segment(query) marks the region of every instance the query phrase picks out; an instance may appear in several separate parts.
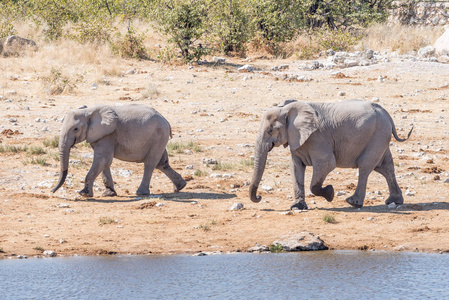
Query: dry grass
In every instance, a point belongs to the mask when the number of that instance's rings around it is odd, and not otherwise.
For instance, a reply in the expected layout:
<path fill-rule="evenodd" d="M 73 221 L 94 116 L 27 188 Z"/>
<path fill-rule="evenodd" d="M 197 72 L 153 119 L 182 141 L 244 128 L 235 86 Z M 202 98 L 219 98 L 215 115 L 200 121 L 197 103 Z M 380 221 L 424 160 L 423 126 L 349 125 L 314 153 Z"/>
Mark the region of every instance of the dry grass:
<path fill-rule="evenodd" d="M 375 50 L 387 50 L 396 51 L 401 54 L 407 53 L 410 51 L 417 51 L 421 48 L 429 45 L 433 45 L 438 38 L 443 34 L 444 29 L 439 27 L 435 28 L 431 27 L 414 27 L 399 25 L 375 24 L 366 30 L 365 36 L 361 41 L 358 47 L 362 48 L 362 49 L 366 47 Z"/>

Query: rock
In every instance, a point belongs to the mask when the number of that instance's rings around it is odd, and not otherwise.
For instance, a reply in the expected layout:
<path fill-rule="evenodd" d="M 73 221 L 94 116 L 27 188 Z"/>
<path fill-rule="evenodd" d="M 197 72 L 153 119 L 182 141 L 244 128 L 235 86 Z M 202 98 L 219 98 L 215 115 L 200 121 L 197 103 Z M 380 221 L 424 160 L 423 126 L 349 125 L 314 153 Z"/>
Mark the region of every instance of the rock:
<path fill-rule="evenodd" d="M 268 252 L 270 251 L 268 246 L 264 245 L 256 244 L 256 246 L 248 248 L 248 252 L 254 252 L 259 253 L 264 252 Z"/>
<path fill-rule="evenodd" d="M 305 232 L 300 233 L 282 237 L 280 239 L 273 242 L 273 245 L 277 245 L 282 246 L 284 251 L 311 251 L 324 250 L 328 250 L 328 248 L 320 238 L 319 236 L 314 236 L 314 233 Z"/>
<path fill-rule="evenodd" d="M 134 68 L 131 69 L 127 71 L 126 70 L 126 74 L 135 74 L 136 73 L 136 69 Z"/>
<path fill-rule="evenodd" d="M 344 96 L 347 94 L 343 91 L 339 91 L 338 94 L 338 96 Z"/>
<path fill-rule="evenodd" d="M 204 164 L 216 164 L 218 163 L 217 160 L 209 158 L 203 158 L 202 161 Z"/>
<path fill-rule="evenodd" d="M 214 61 L 212 62 L 219 63 L 225 63 L 226 59 L 222 57 L 216 57 L 214 56 L 212 60 Z"/>
<path fill-rule="evenodd" d="M 419 49 L 418 54 L 421 57 L 426 58 L 430 57 L 434 55 L 436 50 L 435 49 L 433 46 L 429 46 Z"/>
<path fill-rule="evenodd" d="M 191 170 L 195 167 L 192 165 L 186 165 L 185 169 L 186 167 L 186 170 Z"/>
<path fill-rule="evenodd" d="M 91 85 L 91 89 L 94 90 L 95 90 L 99 87 L 98 86 L 96 83 L 92 83 Z"/>
<path fill-rule="evenodd" d="M 275 190 L 270 186 L 266 185 L 262 185 L 261 188 L 262 189 L 266 191 L 270 191 Z"/>
<path fill-rule="evenodd" d="M 380 101 L 378 97 L 374 97 L 370 100 L 372 101 L 370 102 L 377 103 Z"/>
<path fill-rule="evenodd" d="M 70 205 L 68 204 L 62 203 L 56 206 L 59 208 L 70 208 Z"/>
<path fill-rule="evenodd" d="M 448 55 L 449 53 L 449 30 L 446 30 L 436 41 L 434 45 L 435 50 L 436 54 L 441 55 Z"/>
<path fill-rule="evenodd" d="M 4 56 L 14 56 L 23 54 L 26 50 L 31 50 L 35 51 L 37 50 L 37 46 L 35 42 L 29 39 L 24 38 L 14 35 L 6 37 L 2 40 L 0 40 L 0 53 Z"/>
<path fill-rule="evenodd" d="M 336 196 L 341 196 L 346 195 L 346 191 L 338 191 L 336 194 Z"/>
<path fill-rule="evenodd" d="M 166 206 L 162 203 L 158 203 L 154 206 L 159 207 Z"/>
<path fill-rule="evenodd" d="M 347 68 L 358 66 L 358 61 L 353 59 L 346 59 L 344 62 L 344 66 Z"/>
<path fill-rule="evenodd" d="M 326 51 L 326 54 L 329 56 L 334 56 L 336 52 L 334 50 L 330 49 Z"/>
<path fill-rule="evenodd" d="M 207 254 L 203 252 L 200 252 L 193 255 L 194 256 L 207 256 Z"/>
<path fill-rule="evenodd" d="M 234 203 L 230 209 L 231 210 L 240 210 L 244 208 L 244 205 L 241 203 Z"/>
<path fill-rule="evenodd" d="M 254 71 L 254 67 L 250 65 L 245 65 L 243 66 L 237 69 L 239 70 L 237 71 L 246 72 L 244 71 L 248 72 L 252 72 Z"/>
<path fill-rule="evenodd" d="M 9 122 L 14 123 L 16 123 L 18 121 L 17 118 L 11 117 L 9 118 Z"/>
<path fill-rule="evenodd" d="M 389 204 L 388 207 L 390 209 L 396 209 L 397 207 L 397 205 L 393 202 Z"/>
<path fill-rule="evenodd" d="M 415 196 L 415 193 L 409 190 L 407 190 L 405 194 L 407 196 Z"/>
<path fill-rule="evenodd" d="M 47 257 L 54 257 L 56 256 L 56 252 L 52 250 L 47 250 L 43 252 L 43 255 Z"/>
<path fill-rule="evenodd" d="M 374 51 L 370 49 L 366 49 L 368 50 L 363 51 L 361 55 L 363 58 L 368 59 L 372 59 L 374 55 Z"/>

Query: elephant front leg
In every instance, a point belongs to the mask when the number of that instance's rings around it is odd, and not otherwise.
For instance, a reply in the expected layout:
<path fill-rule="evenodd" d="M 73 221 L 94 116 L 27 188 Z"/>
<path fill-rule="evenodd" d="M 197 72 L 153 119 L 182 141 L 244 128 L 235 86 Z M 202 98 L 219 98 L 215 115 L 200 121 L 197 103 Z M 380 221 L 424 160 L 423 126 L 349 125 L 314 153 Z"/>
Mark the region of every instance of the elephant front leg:
<path fill-rule="evenodd" d="M 103 182 L 105 186 L 105 191 L 103 194 L 104 197 L 108 197 L 117 196 L 117 194 L 114 188 L 114 184 L 111 173 L 110 168 L 111 167 L 107 167 L 107 168 L 103 170 L 102 175 Z"/>
<path fill-rule="evenodd" d="M 108 169 L 112 162 L 113 157 L 113 153 L 110 149 L 114 149 L 112 140 L 105 139 L 107 140 L 100 140 L 91 145 L 94 149 L 94 157 L 92 165 L 85 178 L 85 185 L 83 190 L 79 191 L 79 194 L 84 197 L 93 197 L 93 189 L 94 181 L 103 170 Z M 112 177 L 110 179 L 112 182 Z"/>
<path fill-rule="evenodd" d="M 311 191 L 314 195 L 323 197 L 329 202 L 333 201 L 334 195 L 334 189 L 332 185 L 328 185 L 323 188 L 322 186 L 327 176 L 331 171 L 335 169 L 336 165 L 335 158 L 330 156 L 326 161 L 314 164 L 313 169 L 313 174 L 311 184 L 311 188 L 310 186 Z"/>
<path fill-rule="evenodd" d="M 305 201 L 304 176 L 305 178 L 305 166 L 299 158 L 292 154 L 291 161 L 291 168 L 292 178 L 294 186 L 294 191 L 295 203 L 291 207 L 291 209 L 307 210 L 308 207 Z"/>

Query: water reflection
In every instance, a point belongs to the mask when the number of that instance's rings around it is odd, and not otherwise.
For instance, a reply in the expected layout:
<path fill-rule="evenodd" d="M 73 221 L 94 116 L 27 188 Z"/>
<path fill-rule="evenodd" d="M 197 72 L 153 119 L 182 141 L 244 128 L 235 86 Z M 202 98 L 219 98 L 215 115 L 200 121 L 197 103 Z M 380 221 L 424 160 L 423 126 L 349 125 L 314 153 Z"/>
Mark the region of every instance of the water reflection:
<path fill-rule="evenodd" d="M 202 299 L 206 298 L 221 299 L 269 299 L 273 298 L 290 299 L 321 298 L 344 299 L 361 298 L 378 299 L 449 298 L 449 255 L 406 253 L 339 251 L 321 251 L 319 252 L 267 254 L 239 254 L 196 257 L 180 255 L 176 256 L 144 256 L 78 257 L 0 261 L 0 289 L 3 299 Z"/>

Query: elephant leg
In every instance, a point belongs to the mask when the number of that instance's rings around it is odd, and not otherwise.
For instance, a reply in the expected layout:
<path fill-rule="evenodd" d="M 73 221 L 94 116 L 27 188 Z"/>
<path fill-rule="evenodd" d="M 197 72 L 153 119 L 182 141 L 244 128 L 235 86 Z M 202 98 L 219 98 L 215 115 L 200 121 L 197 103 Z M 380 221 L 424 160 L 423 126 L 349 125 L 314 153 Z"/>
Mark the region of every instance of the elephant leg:
<path fill-rule="evenodd" d="M 357 160 L 357 165 L 359 168 L 359 174 L 358 183 L 355 191 L 353 195 L 345 200 L 351 205 L 356 208 L 360 208 L 363 206 L 364 200 L 366 193 L 366 189 L 368 178 L 373 169 L 378 166 L 381 161 L 383 157 L 385 152 L 378 150 L 379 146 L 375 145 L 377 141 L 373 140 L 368 146 L 362 154 Z"/>
<path fill-rule="evenodd" d="M 381 164 L 374 169 L 377 172 L 383 175 L 387 182 L 389 190 L 390 195 L 385 202 L 387 205 L 391 203 L 399 204 L 403 204 L 404 201 L 401 190 L 398 184 L 396 179 L 393 159 L 390 150 L 388 149 L 383 159 Z"/>
<path fill-rule="evenodd" d="M 104 197 L 118 196 L 114 188 L 114 184 L 111 173 L 110 168 L 110 166 L 109 166 L 103 170 L 102 175 L 103 182 L 105 186 L 105 191 L 103 194 Z"/>
<path fill-rule="evenodd" d="M 153 160 L 149 161 L 144 162 L 144 174 L 140 185 L 136 192 L 137 195 L 140 195 L 145 196 L 150 195 L 150 184 L 152 176 L 152 174 L 157 164 L 157 161 Z"/>
<path fill-rule="evenodd" d="M 323 188 L 322 185 L 325 179 L 330 172 L 336 168 L 336 162 L 334 156 L 322 162 L 314 164 L 313 169 L 313 174 L 311 184 L 311 188 L 310 186 L 311 191 L 314 195 L 323 197 L 329 202 L 333 201 L 334 195 L 334 189 L 332 185 L 328 185 Z"/>
<path fill-rule="evenodd" d="M 174 192 L 178 192 L 183 189 L 186 185 L 186 181 L 184 180 L 180 174 L 173 170 L 169 164 L 169 160 L 167 151 L 165 149 L 161 159 L 156 167 L 158 169 L 164 173 L 173 183 L 174 187 Z"/>
<path fill-rule="evenodd" d="M 294 185 L 294 192 L 295 202 L 290 209 L 296 208 L 300 210 L 304 210 L 309 209 L 305 201 L 305 192 L 304 185 L 305 169 L 306 167 L 302 161 L 296 156 L 293 153 L 291 156 L 291 170 L 292 178 Z"/>
<path fill-rule="evenodd" d="M 104 139 L 96 142 L 92 146 L 94 150 L 94 157 L 92 165 L 85 178 L 85 185 L 83 190 L 79 191 L 79 194 L 84 197 L 93 197 L 93 185 L 95 180 L 101 172 L 107 168 L 112 164 L 114 144 L 112 140 L 108 139 Z"/>

